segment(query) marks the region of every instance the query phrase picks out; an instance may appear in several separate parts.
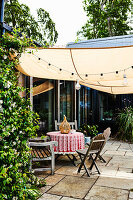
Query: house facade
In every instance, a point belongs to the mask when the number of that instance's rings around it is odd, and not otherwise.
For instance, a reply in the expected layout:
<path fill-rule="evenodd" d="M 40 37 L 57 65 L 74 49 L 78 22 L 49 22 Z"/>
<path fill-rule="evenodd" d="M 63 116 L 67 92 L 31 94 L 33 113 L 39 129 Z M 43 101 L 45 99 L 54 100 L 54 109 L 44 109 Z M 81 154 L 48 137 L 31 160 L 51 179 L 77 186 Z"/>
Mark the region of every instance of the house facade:
<path fill-rule="evenodd" d="M 78 123 L 78 129 L 83 123 L 92 124 L 99 124 L 99 131 L 103 131 L 103 129 L 111 125 L 113 129 L 114 119 L 115 113 L 118 108 L 123 108 L 124 106 L 131 105 L 133 106 L 133 94 L 123 95 L 113 95 L 97 91 L 82 85 L 80 90 L 75 90 L 75 82 L 71 81 L 59 80 L 52 80 L 36 78 L 26 76 L 21 73 L 19 80 L 24 87 L 32 89 L 33 87 L 33 92 L 31 92 L 29 96 L 24 93 L 21 94 L 22 97 L 30 97 L 31 102 L 33 110 L 39 114 L 40 118 L 40 131 L 45 132 L 49 131 L 54 130 L 54 120 L 62 121 L 65 114 L 68 121 L 73 121 L 76 119 Z M 109 47 L 128 46 L 133 45 L 133 35 L 125 35 L 127 36 L 107 37 L 109 38 L 94 39 L 86 41 L 80 41 L 76 43 L 71 43 L 67 44 L 66 48 L 84 48 L 105 47 Z M 5 30 L 12 31 L 11 27 L 3 22 L 3 11 L 4 0 L 2 0 L 0 4 L 0 24 L 1 26 L 0 30 L 1 36 Z"/>

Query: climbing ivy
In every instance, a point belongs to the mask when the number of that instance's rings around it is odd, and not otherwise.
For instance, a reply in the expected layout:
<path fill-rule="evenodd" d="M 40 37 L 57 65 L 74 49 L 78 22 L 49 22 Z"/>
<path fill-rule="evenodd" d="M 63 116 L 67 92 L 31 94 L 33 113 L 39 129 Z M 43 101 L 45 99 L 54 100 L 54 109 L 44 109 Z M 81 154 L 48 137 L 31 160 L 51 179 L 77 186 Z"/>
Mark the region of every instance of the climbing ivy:
<path fill-rule="evenodd" d="M 29 172 L 29 163 L 30 155 L 27 140 L 35 134 L 38 127 L 38 117 L 35 113 L 30 110 L 30 101 L 20 97 L 19 92 L 25 89 L 18 84 L 18 80 L 19 74 L 16 69 L 16 67 L 19 62 L 18 58 L 14 55 L 20 54 L 24 51 L 27 46 L 31 45 L 32 41 L 23 36 L 21 40 L 18 35 L 16 30 L 13 36 L 5 34 L 0 40 L 0 199 L 20 199 L 36 199 L 37 193 L 30 189 L 33 181 L 30 180 L 31 175 Z"/>

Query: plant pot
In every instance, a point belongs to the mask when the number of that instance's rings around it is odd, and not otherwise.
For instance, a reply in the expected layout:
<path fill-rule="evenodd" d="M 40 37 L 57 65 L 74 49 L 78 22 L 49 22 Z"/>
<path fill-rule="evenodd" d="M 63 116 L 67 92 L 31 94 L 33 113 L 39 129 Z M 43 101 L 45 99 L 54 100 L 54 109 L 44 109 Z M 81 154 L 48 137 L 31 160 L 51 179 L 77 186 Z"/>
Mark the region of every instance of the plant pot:
<path fill-rule="evenodd" d="M 85 144 L 88 143 L 90 143 L 91 137 L 85 137 Z"/>

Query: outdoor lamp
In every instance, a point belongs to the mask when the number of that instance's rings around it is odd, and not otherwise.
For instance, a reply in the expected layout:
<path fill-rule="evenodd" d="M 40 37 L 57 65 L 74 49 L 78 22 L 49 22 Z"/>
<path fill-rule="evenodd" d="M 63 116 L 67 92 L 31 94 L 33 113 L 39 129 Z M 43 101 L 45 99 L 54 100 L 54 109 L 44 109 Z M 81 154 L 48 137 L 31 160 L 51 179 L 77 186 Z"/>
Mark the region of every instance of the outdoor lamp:
<path fill-rule="evenodd" d="M 77 80 L 77 82 L 75 86 L 76 90 L 80 90 L 81 87 L 79 83 L 79 80 Z"/>
<path fill-rule="evenodd" d="M 123 76 L 123 84 L 125 87 L 128 83 L 127 77 L 125 73 Z"/>

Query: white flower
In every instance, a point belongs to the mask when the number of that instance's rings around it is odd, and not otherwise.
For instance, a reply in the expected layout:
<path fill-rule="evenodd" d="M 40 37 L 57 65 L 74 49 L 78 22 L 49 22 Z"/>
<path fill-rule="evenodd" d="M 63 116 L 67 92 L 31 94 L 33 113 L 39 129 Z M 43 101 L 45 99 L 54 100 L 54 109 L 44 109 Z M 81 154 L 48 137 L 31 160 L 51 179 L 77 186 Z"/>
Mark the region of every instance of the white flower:
<path fill-rule="evenodd" d="M 0 104 L 3 104 L 3 100 L 0 100 Z"/>
<path fill-rule="evenodd" d="M 23 134 L 23 132 L 21 131 L 19 131 L 19 134 Z"/>
<path fill-rule="evenodd" d="M 5 55 L 3 57 L 5 61 L 7 59 L 7 55 Z"/>
<path fill-rule="evenodd" d="M 16 129 L 17 128 L 12 128 L 12 131 L 10 132 L 14 132 Z"/>
<path fill-rule="evenodd" d="M 12 105 L 12 107 L 15 107 L 16 105 L 15 101 Z"/>
<path fill-rule="evenodd" d="M 16 145 L 16 142 L 14 140 L 13 145 Z"/>
<path fill-rule="evenodd" d="M 5 83 L 5 88 L 11 88 L 9 87 L 13 84 L 9 81 L 7 81 L 6 85 Z"/>

